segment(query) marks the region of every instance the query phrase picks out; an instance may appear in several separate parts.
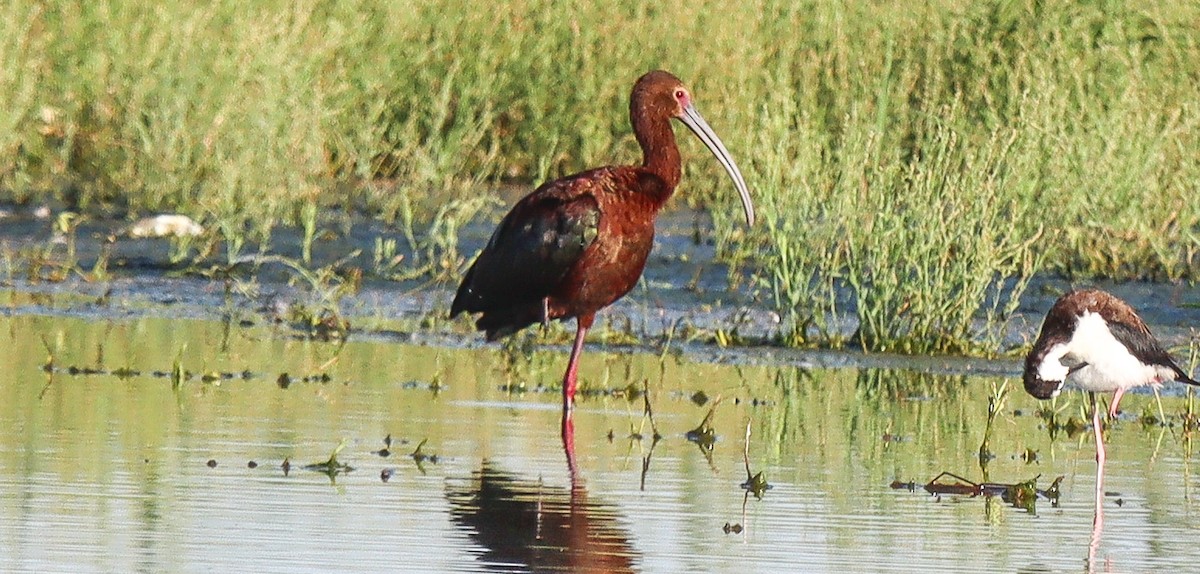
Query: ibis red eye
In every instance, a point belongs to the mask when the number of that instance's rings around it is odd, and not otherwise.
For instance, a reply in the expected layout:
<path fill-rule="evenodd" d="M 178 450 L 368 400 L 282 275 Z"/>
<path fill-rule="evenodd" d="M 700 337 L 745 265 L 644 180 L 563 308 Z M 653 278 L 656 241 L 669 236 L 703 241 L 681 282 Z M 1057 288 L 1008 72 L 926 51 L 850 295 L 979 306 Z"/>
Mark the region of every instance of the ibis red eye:
<path fill-rule="evenodd" d="M 681 89 L 677 89 L 674 94 L 674 96 L 677 100 L 681 100 L 685 99 L 686 95 L 687 95 L 685 91 Z"/>

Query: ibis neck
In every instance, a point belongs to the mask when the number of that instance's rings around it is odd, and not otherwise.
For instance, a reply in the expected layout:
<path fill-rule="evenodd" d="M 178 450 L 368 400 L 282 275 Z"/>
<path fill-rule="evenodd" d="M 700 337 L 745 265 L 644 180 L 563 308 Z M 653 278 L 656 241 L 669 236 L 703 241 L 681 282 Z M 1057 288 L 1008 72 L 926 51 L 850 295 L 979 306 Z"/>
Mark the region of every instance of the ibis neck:
<path fill-rule="evenodd" d="M 681 178 L 681 159 L 669 118 L 650 118 L 643 114 L 633 114 L 632 120 L 636 137 L 643 151 L 643 167 L 662 178 L 667 185 L 668 195 L 678 184 Z"/>

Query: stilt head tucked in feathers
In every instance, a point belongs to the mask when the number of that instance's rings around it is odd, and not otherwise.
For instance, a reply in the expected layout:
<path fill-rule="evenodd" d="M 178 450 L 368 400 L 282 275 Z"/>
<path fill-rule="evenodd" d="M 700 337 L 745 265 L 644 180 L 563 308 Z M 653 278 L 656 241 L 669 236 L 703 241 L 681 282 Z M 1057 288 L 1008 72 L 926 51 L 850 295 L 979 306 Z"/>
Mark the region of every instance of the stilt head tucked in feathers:
<path fill-rule="evenodd" d="M 1067 293 L 1058 299 L 1046 316 L 1039 337 L 1025 360 L 1024 385 L 1028 393 L 1039 399 L 1048 399 L 1057 395 L 1068 380 L 1087 391 L 1123 391 L 1134 386 L 1153 385 L 1174 379 L 1195 384 L 1174 362 L 1133 309 L 1119 298 L 1101 290 L 1080 290 Z"/>

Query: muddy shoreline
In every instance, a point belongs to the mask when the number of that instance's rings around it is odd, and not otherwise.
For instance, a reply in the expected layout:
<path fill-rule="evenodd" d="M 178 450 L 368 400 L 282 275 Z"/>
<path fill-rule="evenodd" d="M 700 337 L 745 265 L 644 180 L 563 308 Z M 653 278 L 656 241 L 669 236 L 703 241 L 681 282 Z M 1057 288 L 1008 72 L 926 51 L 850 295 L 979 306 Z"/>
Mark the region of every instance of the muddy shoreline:
<path fill-rule="evenodd" d="M 611 352 L 662 352 L 664 342 L 698 360 L 740 364 L 790 365 L 805 368 L 873 367 L 912 369 L 935 373 L 1015 375 L 1021 371 L 1018 358 L 984 359 L 950 356 L 911 356 L 857 351 L 792 349 L 768 344 L 779 328 L 779 317 L 765 300 L 768 295 L 744 276 L 739 289 L 728 290 L 728 268 L 714 260 L 714 248 L 700 240 L 710 222 L 699 212 L 675 211 L 661 217 L 657 242 L 641 285 L 600 316 L 600 322 L 643 341 L 634 345 L 589 344 Z M 89 270 L 112 237 L 107 279 L 87 282 L 75 274 L 62 282 L 32 282 L 13 273 L 0 279 L 0 289 L 7 293 L 0 314 L 61 316 L 101 321 L 129 320 L 148 316 L 198 320 L 269 321 L 294 304 L 317 304 L 319 297 L 301 284 L 283 264 L 267 262 L 230 280 L 205 278 L 184 274 L 169 262 L 169 240 L 121 237 L 128 222 L 109 220 L 84 222 L 76 236 L 78 268 Z M 445 317 L 454 285 L 424 281 L 398 282 L 366 277 L 359 292 L 338 299 L 338 308 L 351 325 L 352 339 L 467 348 L 484 346 L 483 338 L 468 331 L 467 324 L 428 319 Z M 1017 349 L 1035 335 L 1042 316 L 1061 292 L 1075 285 L 1104 288 L 1130 302 L 1182 362 L 1194 328 L 1200 328 L 1200 288 L 1181 284 L 1080 282 L 1075 284 L 1056 278 L 1038 278 L 1033 281 L 1008 329 L 1006 348 Z M 312 269 L 337 262 L 369 268 L 375 239 L 399 236 L 380 223 L 362 219 L 314 244 Z M 50 221 L 27 214 L 11 214 L 0 221 L 0 249 L 11 254 L 54 242 Z M 685 332 L 735 329 L 748 344 L 722 348 L 712 344 L 682 341 Z M 276 232 L 266 253 L 299 258 L 300 235 L 294 229 Z M 459 249 L 469 258 L 486 240 L 490 227 L 481 223 L 464 230 Z M 343 259 L 358 249 L 357 258 Z M 247 261 L 256 259 L 248 249 Z"/>

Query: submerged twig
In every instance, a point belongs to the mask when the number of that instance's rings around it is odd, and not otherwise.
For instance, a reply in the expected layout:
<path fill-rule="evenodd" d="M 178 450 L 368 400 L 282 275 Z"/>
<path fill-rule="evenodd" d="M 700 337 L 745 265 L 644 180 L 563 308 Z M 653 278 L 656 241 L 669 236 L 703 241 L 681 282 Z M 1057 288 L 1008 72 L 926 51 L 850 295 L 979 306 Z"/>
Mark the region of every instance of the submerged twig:
<path fill-rule="evenodd" d="M 1048 488 L 1043 490 L 1037 489 L 1036 484 L 1041 475 L 1036 476 L 1024 482 L 1014 483 L 975 482 L 948 471 L 943 471 L 928 482 L 923 488 L 932 495 L 985 496 L 990 497 L 999 495 L 1006 502 L 1016 507 L 1025 509 L 1032 512 L 1035 499 L 1039 496 L 1057 504 L 1060 493 L 1060 486 L 1063 476 L 1057 477 Z M 893 482 L 893 488 L 905 488 L 905 483 Z M 942 482 L 943 479 L 951 479 L 955 482 Z"/>

